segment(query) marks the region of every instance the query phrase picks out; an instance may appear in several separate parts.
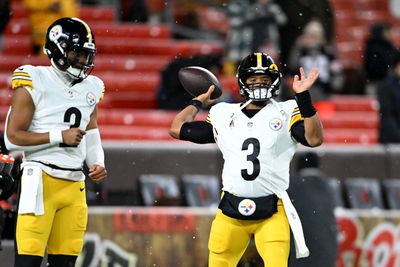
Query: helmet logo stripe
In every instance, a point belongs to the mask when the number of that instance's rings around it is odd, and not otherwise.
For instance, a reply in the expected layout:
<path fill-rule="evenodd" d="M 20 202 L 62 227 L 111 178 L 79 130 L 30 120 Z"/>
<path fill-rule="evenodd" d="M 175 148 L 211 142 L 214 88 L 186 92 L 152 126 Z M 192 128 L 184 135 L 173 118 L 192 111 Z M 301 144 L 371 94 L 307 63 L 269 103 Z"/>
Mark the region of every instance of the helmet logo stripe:
<path fill-rule="evenodd" d="M 91 30 L 89 26 L 82 20 L 77 18 L 71 18 L 78 21 L 82 23 L 86 29 L 88 34 L 87 35 L 88 40 L 91 44 L 93 41 Z"/>
<path fill-rule="evenodd" d="M 263 67 L 262 64 L 262 54 L 260 53 L 256 53 L 257 57 L 257 68 L 262 68 Z"/>

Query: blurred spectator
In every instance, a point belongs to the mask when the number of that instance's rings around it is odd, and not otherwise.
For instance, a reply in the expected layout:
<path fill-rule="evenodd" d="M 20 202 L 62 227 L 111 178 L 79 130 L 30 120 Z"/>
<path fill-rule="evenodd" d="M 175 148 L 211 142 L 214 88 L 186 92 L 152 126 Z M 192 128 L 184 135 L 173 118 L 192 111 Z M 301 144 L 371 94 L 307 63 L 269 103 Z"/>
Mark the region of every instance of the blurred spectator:
<path fill-rule="evenodd" d="M 159 23 L 163 23 L 167 21 L 167 16 L 170 15 L 167 11 L 167 7 L 169 7 L 168 3 L 163 0 L 153 0 L 151 1 L 147 1 L 148 8 L 149 14 L 149 22 L 152 23 L 158 24 Z"/>
<path fill-rule="evenodd" d="M 397 18 L 398 20 L 400 17 L 400 0 L 389 0 L 388 3 L 388 9 L 390 13 L 392 16 Z"/>
<path fill-rule="evenodd" d="M 378 98 L 380 109 L 380 117 L 379 138 L 379 142 L 384 144 L 387 143 L 400 143 L 400 76 L 400 56 L 399 54 L 395 57 L 393 70 L 392 70 L 384 81 L 381 87 L 378 88 Z"/>
<path fill-rule="evenodd" d="M 291 243 L 291 255 L 289 258 L 289 266 L 294 267 L 304 267 L 315 266 L 334 267 L 335 265 L 338 252 L 337 239 L 337 230 L 336 221 L 334 213 L 334 194 L 328 183 L 327 177 L 320 169 L 320 164 L 318 155 L 313 152 L 306 152 L 297 158 L 297 169 L 298 173 L 290 177 L 290 187 L 288 192 L 297 210 L 302 222 L 306 243 L 310 251 L 310 257 L 299 259 L 294 258 L 295 251 L 293 241 Z"/>
<path fill-rule="evenodd" d="M 370 35 L 366 42 L 365 49 L 365 63 L 365 69 L 368 81 L 366 88 L 366 93 L 370 95 L 376 95 L 377 88 L 379 88 L 382 82 L 393 65 L 393 60 L 397 54 L 397 50 L 393 44 L 392 39 L 392 34 L 391 25 L 384 23 L 374 24 L 370 29 Z"/>
<path fill-rule="evenodd" d="M 64 17 L 78 17 L 78 6 L 76 0 L 23 0 L 24 3 L 29 12 L 29 18 L 31 30 L 31 37 L 34 50 L 35 54 L 44 54 L 43 49 L 46 38 L 45 38 L 47 30 L 50 24 L 59 18 Z"/>
<path fill-rule="evenodd" d="M 287 62 L 287 58 L 292 47 L 298 37 L 302 32 L 302 30 L 309 21 L 313 18 L 318 18 L 321 22 L 324 29 L 326 39 L 329 44 L 333 41 L 334 31 L 334 19 L 332 10 L 330 0 L 281 0 L 277 1 L 288 18 L 289 18 L 287 22 L 280 30 L 280 45 L 281 51 L 280 58 L 283 66 L 285 66 Z"/>
<path fill-rule="evenodd" d="M 271 55 L 271 51 L 263 51 L 263 47 L 267 46 L 273 50 L 275 54 L 279 54 L 280 50 L 279 41 L 279 27 L 287 23 L 287 18 L 280 7 L 272 0 L 257 0 L 251 7 L 252 11 L 249 15 L 250 23 L 253 29 L 253 37 L 251 51 L 260 51 L 267 52 Z"/>
<path fill-rule="evenodd" d="M 224 73 L 228 75 L 235 75 L 237 68 L 239 62 L 245 57 L 252 52 L 253 30 L 249 22 L 250 4 L 249 0 L 231 0 L 227 7 L 227 14 L 229 22 L 229 31 L 227 36 L 226 45 L 226 52 L 223 69 Z"/>
<path fill-rule="evenodd" d="M 166 14 L 164 15 L 171 26 L 174 38 L 179 39 L 201 39 L 202 34 L 202 27 L 200 21 L 199 10 L 201 5 L 198 1 L 180 0 L 176 0 L 167 7 L 170 7 L 165 10 Z"/>
<path fill-rule="evenodd" d="M 9 1 L 7 0 L 2 0 L 0 3 L 0 36 L 1 36 L 5 29 L 9 21 L 10 17 L 10 10 Z"/>
<path fill-rule="evenodd" d="M 193 97 L 188 93 L 185 90 L 181 84 L 178 77 L 178 73 L 181 68 L 189 66 L 198 66 L 203 67 L 211 71 L 218 77 L 221 72 L 222 65 L 221 64 L 221 55 L 198 55 L 191 57 L 183 57 L 172 60 L 164 69 L 161 74 L 161 79 L 157 95 L 158 106 L 160 109 L 173 110 L 179 110 L 184 108 Z"/>
<path fill-rule="evenodd" d="M 120 12 L 121 17 L 121 21 L 128 22 L 147 22 L 149 18 L 149 13 L 147 3 L 147 1 L 143 0 L 120 0 L 120 6 L 121 14 Z"/>
<path fill-rule="evenodd" d="M 300 66 L 303 66 L 306 74 L 313 68 L 319 69 L 320 74 L 317 81 L 310 92 L 312 94 L 312 98 L 317 101 L 328 98 L 331 93 L 340 91 L 343 84 L 343 80 L 342 67 L 335 57 L 335 51 L 333 47 L 327 43 L 324 30 L 320 21 L 316 19 L 310 21 L 305 27 L 302 35 L 299 36 L 289 55 L 288 66 L 289 71 L 293 74 L 296 74 Z"/>

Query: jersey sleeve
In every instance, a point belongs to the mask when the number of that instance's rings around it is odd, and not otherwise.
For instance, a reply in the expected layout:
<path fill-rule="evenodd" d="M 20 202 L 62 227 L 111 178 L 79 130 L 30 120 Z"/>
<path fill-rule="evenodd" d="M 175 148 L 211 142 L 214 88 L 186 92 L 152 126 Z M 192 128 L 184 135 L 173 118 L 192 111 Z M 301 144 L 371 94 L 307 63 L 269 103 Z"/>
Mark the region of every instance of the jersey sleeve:
<path fill-rule="evenodd" d="M 20 87 L 21 87 L 27 90 L 31 96 L 35 105 L 37 105 L 39 101 L 41 94 L 40 90 L 40 86 L 38 86 L 39 80 L 36 74 L 35 69 L 33 66 L 29 65 L 25 65 L 18 68 L 14 71 L 12 75 L 11 86 L 13 90 L 15 90 Z"/>
<path fill-rule="evenodd" d="M 291 113 L 290 117 L 289 130 L 291 133 L 292 138 L 297 142 L 301 143 L 305 146 L 309 146 L 309 145 L 305 137 L 304 120 L 304 119 L 301 115 L 296 101 L 294 100 L 290 100 L 288 101 L 287 112 Z"/>
<path fill-rule="evenodd" d="M 212 125 L 213 125 L 214 128 L 217 127 L 217 120 L 216 118 L 218 117 L 219 111 L 223 105 L 223 103 L 217 103 L 211 107 L 207 116 L 206 121 Z"/>
<path fill-rule="evenodd" d="M 304 121 L 304 119 L 301 115 L 298 107 L 296 102 L 296 104 L 292 109 L 290 117 L 289 129 L 291 129 L 293 125 L 297 123 L 298 122 Z"/>
<path fill-rule="evenodd" d="M 94 84 L 97 89 L 98 97 L 97 96 L 98 101 L 97 103 L 103 100 L 104 99 L 105 89 L 105 85 L 103 81 L 99 78 L 95 76 L 93 76 L 93 80 Z"/>
<path fill-rule="evenodd" d="M 28 88 L 31 90 L 33 90 L 33 81 L 31 73 L 32 72 L 29 67 L 30 66 L 22 66 L 18 68 L 13 72 L 12 77 L 11 85 L 13 90 L 18 89 L 16 88 L 23 87 Z"/>
<path fill-rule="evenodd" d="M 212 125 L 211 119 L 211 115 L 210 112 L 209 112 L 206 118 L 206 122 Z"/>
<path fill-rule="evenodd" d="M 211 132 L 213 133 L 215 142 L 218 142 L 218 134 L 220 129 L 219 128 L 221 124 L 221 119 L 220 115 L 221 109 L 222 111 L 224 107 L 224 103 L 223 102 L 215 104 L 211 107 L 207 116 L 206 121 L 208 123 L 213 127 L 210 128 L 214 131 Z"/>

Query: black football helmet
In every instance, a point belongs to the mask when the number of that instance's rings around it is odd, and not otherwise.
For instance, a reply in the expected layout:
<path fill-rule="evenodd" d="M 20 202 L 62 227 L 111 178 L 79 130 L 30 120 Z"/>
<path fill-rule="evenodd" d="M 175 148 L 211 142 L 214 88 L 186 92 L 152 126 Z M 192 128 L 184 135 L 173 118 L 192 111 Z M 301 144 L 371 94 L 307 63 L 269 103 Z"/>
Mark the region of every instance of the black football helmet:
<path fill-rule="evenodd" d="M 241 96 L 248 100 L 250 99 L 254 101 L 265 101 L 279 94 L 279 87 L 281 83 L 282 75 L 279 70 L 273 59 L 268 55 L 264 53 L 252 53 L 244 58 L 239 64 L 236 77 L 237 77 Z M 246 84 L 246 79 L 252 75 L 265 75 L 271 78 L 272 84 L 259 83 L 257 84 Z"/>
<path fill-rule="evenodd" d="M 94 66 L 94 59 L 96 50 L 94 34 L 88 25 L 83 21 L 77 18 L 62 18 L 57 20 L 49 26 L 46 37 L 45 52 L 51 60 L 54 65 L 63 70 L 75 80 L 84 80 L 90 73 Z M 83 54 L 86 58 L 85 64 L 81 64 L 79 61 L 79 56 Z M 66 53 L 71 51 L 74 52 L 72 57 L 68 57 Z"/>

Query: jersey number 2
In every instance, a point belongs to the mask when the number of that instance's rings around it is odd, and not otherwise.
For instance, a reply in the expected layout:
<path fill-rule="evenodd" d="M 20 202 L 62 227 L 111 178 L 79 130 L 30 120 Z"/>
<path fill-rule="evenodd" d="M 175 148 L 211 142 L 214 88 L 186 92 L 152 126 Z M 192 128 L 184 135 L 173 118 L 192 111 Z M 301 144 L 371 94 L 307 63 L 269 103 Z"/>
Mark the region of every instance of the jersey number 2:
<path fill-rule="evenodd" d="M 247 150 L 248 150 L 251 144 L 253 148 L 253 152 L 251 154 L 247 155 L 247 161 L 250 161 L 253 165 L 253 169 L 252 173 L 248 173 L 248 169 L 243 169 L 241 170 L 241 174 L 244 179 L 248 181 L 251 181 L 257 178 L 260 172 L 260 162 L 258 158 L 257 158 L 260 152 L 260 144 L 258 139 L 254 138 L 249 138 L 244 141 L 244 142 L 242 146 L 242 151 Z"/>
<path fill-rule="evenodd" d="M 67 109 L 64 115 L 64 122 L 67 123 L 71 123 L 72 115 L 75 115 L 75 119 L 74 123 L 69 127 L 72 128 L 78 128 L 80 125 L 82 117 L 82 114 L 79 109 L 75 107 L 70 107 L 72 108 Z M 59 147 L 76 147 L 78 146 L 74 146 L 68 145 L 64 143 L 60 143 Z"/>

